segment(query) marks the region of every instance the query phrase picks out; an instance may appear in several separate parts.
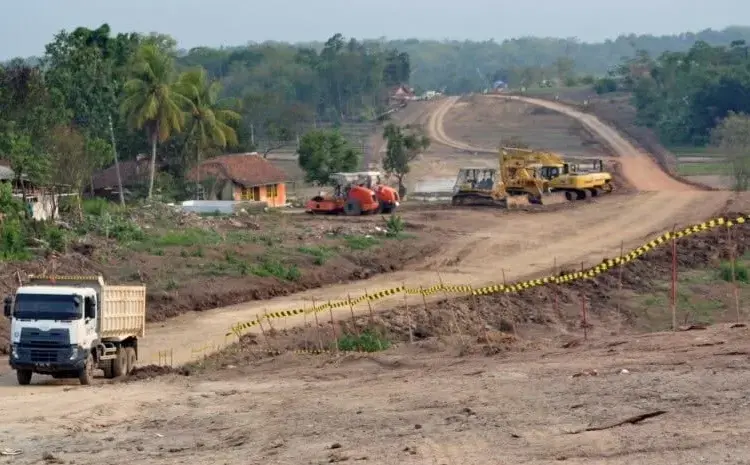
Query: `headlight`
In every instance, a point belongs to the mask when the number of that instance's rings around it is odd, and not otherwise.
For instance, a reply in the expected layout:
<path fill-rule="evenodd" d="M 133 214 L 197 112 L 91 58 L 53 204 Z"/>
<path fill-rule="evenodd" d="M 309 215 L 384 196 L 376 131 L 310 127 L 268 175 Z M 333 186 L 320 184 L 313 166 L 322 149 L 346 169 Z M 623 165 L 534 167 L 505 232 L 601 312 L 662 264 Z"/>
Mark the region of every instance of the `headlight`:
<path fill-rule="evenodd" d="M 79 348 L 78 346 L 74 346 L 71 351 L 70 360 L 72 360 L 76 359 L 78 355 Z"/>
<path fill-rule="evenodd" d="M 18 358 L 17 344 L 12 344 L 11 349 L 11 354 L 13 358 Z"/>

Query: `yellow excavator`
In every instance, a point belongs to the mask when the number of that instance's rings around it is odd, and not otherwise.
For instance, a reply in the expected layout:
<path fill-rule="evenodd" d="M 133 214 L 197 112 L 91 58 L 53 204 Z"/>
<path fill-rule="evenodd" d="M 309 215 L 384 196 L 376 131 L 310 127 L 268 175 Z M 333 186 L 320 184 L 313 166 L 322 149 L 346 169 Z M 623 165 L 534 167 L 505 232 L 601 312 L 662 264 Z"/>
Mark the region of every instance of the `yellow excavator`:
<path fill-rule="evenodd" d="M 493 205 L 505 208 L 526 203 L 546 205 L 587 198 L 612 191 L 611 175 L 603 170 L 602 160 L 594 160 L 591 169 L 584 169 L 581 165 L 568 163 L 562 157 L 553 153 L 506 147 L 501 147 L 499 157 L 499 169 L 489 168 L 462 168 L 459 172 L 452 198 L 452 205 Z"/>
<path fill-rule="evenodd" d="M 561 193 L 565 195 L 566 200 L 581 200 L 613 192 L 612 175 L 604 170 L 603 161 L 599 159 L 592 160 L 586 167 L 583 162 L 577 163 L 569 163 L 556 153 L 517 148 L 502 147 L 500 151 L 500 165 L 519 170 L 526 176 L 531 176 L 540 179 L 544 188 L 552 193 Z M 512 195 L 529 194 L 526 188 L 528 183 L 523 181 L 522 177 L 509 175 L 505 179 L 507 192 Z"/>

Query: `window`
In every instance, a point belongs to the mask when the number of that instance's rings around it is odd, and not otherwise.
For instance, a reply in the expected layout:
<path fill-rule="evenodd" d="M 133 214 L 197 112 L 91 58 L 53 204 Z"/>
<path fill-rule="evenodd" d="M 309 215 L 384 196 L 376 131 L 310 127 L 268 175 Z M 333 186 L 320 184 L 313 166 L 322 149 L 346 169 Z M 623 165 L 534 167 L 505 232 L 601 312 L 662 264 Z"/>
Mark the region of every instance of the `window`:
<path fill-rule="evenodd" d="M 240 193 L 240 200 L 247 201 L 260 201 L 260 191 L 259 187 L 252 187 L 248 188 L 243 186 Z"/>
<path fill-rule="evenodd" d="M 267 197 L 270 198 L 277 198 L 278 196 L 278 190 L 277 185 L 267 185 L 266 188 Z"/>

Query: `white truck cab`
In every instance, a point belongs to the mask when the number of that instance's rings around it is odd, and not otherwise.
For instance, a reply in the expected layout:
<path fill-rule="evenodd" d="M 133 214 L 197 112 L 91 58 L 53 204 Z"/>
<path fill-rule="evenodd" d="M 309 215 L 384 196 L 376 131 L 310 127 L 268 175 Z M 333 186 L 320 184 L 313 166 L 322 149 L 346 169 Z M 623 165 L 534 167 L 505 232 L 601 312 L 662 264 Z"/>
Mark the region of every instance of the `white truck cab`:
<path fill-rule="evenodd" d="M 45 374 L 58 378 L 78 378 L 82 384 L 91 384 L 94 369 L 102 368 L 106 377 L 111 378 L 129 373 L 134 368 L 137 358 L 138 337 L 143 337 L 145 330 L 145 286 L 105 286 L 102 276 L 42 276 L 30 278 L 29 284 L 19 287 L 14 295 L 6 297 L 4 303 L 4 313 L 11 321 L 11 337 L 10 366 L 16 370 L 19 384 L 25 385 L 30 383 L 34 373 Z"/>

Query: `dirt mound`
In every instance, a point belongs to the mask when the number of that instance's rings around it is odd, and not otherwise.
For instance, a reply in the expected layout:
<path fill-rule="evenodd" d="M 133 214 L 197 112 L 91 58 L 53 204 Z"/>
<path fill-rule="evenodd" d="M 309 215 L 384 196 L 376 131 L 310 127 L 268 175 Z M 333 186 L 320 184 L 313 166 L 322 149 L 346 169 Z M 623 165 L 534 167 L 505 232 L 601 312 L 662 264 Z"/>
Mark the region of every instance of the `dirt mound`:
<path fill-rule="evenodd" d="M 136 367 L 130 375 L 121 379 L 120 382 L 127 382 L 143 380 L 171 374 L 183 376 L 190 376 L 191 372 L 188 368 L 182 367 L 175 368 L 167 366 L 153 365 L 154 364 L 141 367 Z"/>

